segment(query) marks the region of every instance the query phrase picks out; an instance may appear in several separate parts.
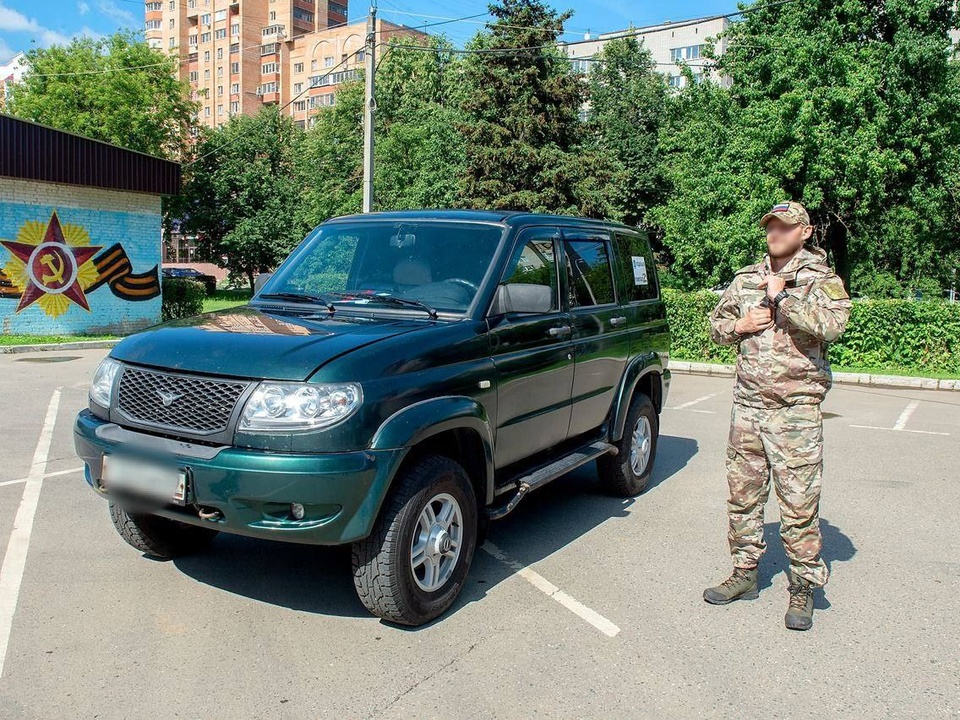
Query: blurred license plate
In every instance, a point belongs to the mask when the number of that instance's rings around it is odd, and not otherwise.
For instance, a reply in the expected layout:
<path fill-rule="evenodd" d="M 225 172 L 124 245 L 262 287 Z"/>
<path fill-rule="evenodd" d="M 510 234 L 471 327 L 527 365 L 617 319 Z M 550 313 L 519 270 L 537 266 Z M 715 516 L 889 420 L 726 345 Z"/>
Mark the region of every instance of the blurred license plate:
<path fill-rule="evenodd" d="M 187 480 L 185 471 L 118 455 L 103 455 L 102 480 L 108 491 L 115 490 L 130 493 L 166 503 L 185 504 L 187 493 Z"/>

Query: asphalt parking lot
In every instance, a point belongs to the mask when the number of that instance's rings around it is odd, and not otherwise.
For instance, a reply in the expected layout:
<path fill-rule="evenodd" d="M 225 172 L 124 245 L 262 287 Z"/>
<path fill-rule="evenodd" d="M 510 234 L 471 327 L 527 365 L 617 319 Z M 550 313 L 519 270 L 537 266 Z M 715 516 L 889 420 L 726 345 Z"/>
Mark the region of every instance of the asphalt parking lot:
<path fill-rule="evenodd" d="M 476 557 L 465 592 L 448 616 L 420 630 L 397 629 L 368 616 L 354 595 L 347 552 L 221 536 L 204 555 L 168 562 L 149 561 L 124 543 L 110 525 L 105 502 L 86 488 L 73 452 L 72 419 L 86 401 L 87 382 L 104 351 L 79 352 L 0 356 L 5 430 L 0 478 L 0 649 L 0 716 L 5 718 L 234 717 L 432 718 L 809 716 L 932 717 L 960 715 L 960 542 L 958 538 L 960 393 L 836 387 L 825 405 L 824 554 L 833 572 L 809 633 L 786 632 L 782 623 L 787 594 L 774 497 L 766 509 L 769 549 L 762 568 L 760 600 L 716 608 L 701 601 L 702 588 L 724 578 L 729 568 L 725 532 L 723 464 L 732 380 L 676 375 L 663 423 L 654 482 L 645 495 L 624 502 L 601 493 L 592 464 L 532 495 L 490 531 L 490 542 Z"/>

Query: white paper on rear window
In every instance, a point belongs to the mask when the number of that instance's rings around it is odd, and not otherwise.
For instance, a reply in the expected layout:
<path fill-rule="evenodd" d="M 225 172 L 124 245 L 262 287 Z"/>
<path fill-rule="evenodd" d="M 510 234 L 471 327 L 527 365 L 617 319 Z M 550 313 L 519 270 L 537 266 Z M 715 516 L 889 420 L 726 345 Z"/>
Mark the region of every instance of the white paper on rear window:
<path fill-rule="evenodd" d="M 634 280 L 635 285 L 640 286 L 648 285 L 648 279 L 645 258 L 642 256 L 632 256 L 632 264 Z"/>

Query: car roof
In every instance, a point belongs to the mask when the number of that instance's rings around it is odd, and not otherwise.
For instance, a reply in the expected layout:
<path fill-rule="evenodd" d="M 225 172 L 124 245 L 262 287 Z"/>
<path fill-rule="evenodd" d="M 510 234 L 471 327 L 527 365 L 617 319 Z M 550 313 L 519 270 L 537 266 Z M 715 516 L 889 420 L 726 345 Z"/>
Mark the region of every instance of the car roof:
<path fill-rule="evenodd" d="M 562 224 L 567 226 L 602 227 L 614 229 L 636 231 L 638 229 L 612 221 L 561 215 L 544 214 L 510 210 L 478 210 L 423 209 L 417 210 L 391 211 L 349 215 L 329 219 L 323 224 L 350 221 L 397 221 L 440 220 L 486 222 L 501 224 L 512 227 L 518 227 L 527 225 Z"/>

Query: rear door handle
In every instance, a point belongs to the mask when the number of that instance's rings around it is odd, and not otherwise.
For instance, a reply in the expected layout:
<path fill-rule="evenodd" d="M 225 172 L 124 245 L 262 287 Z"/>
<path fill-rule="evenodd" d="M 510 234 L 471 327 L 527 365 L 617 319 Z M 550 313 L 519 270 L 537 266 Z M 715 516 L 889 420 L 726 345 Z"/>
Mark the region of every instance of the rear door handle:
<path fill-rule="evenodd" d="M 570 335 L 572 331 L 571 326 L 561 326 L 559 327 L 553 327 L 548 330 L 548 335 L 552 337 L 565 337 Z"/>
<path fill-rule="evenodd" d="M 618 326 L 626 323 L 627 318 L 623 316 L 615 317 L 610 319 L 610 325 L 614 326 Z"/>

